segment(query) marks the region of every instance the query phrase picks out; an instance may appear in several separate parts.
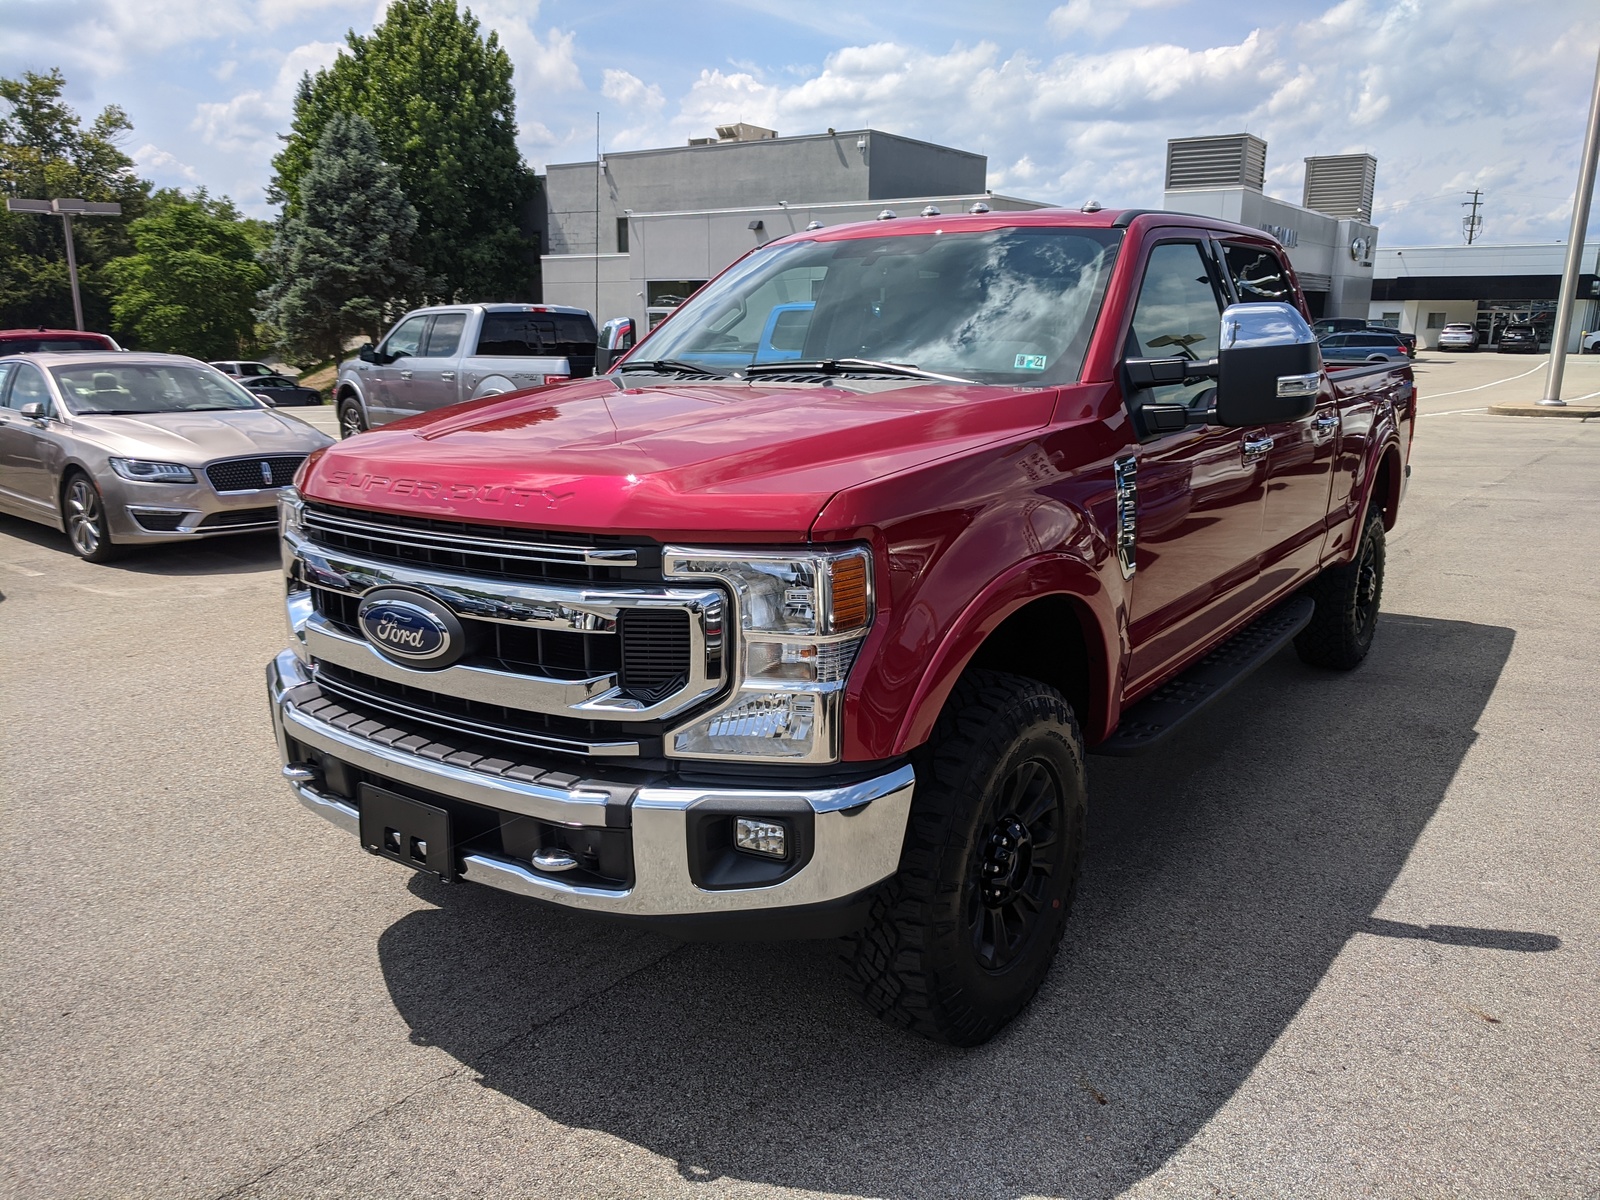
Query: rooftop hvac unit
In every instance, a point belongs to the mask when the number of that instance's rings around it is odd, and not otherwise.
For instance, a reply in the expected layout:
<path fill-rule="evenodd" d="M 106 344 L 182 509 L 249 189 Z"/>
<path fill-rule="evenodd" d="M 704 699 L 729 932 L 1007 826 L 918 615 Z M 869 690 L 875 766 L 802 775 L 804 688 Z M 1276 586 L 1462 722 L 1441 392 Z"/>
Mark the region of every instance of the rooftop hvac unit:
<path fill-rule="evenodd" d="M 1263 186 L 1267 143 L 1249 134 L 1230 135 L 1173 139 L 1167 143 L 1166 190 L 1244 188 L 1260 191 Z"/>
<path fill-rule="evenodd" d="M 1304 207 L 1335 217 L 1371 221 L 1377 159 L 1367 154 L 1353 155 L 1309 157 L 1305 159 Z"/>

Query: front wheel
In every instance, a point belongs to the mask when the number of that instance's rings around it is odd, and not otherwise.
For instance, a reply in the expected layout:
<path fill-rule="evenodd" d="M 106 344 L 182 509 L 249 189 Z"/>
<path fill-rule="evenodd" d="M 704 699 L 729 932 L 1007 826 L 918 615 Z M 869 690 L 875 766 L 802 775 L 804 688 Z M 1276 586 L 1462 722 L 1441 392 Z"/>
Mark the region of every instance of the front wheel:
<path fill-rule="evenodd" d="M 338 419 L 341 437 L 349 438 L 367 430 L 368 424 L 360 403 L 353 397 L 347 397 L 339 402 Z"/>
<path fill-rule="evenodd" d="M 1353 560 L 1347 564 L 1325 570 L 1307 589 L 1316 603 L 1312 620 L 1295 638 L 1296 651 L 1306 664 L 1348 671 L 1364 661 L 1374 638 L 1382 592 L 1385 561 L 1385 532 L 1381 514 L 1375 507 L 1368 516 Z"/>
<path fill-rule="evenodd" d="M 70 476 L 63 493 L 63 513 L 65 529 L 74 552 L 84 560 L 93 563 L 105 563 L 119 556 L 121 549 L 112 542 L 103 501 L 93 482 L 85 474 L 75 473 Z"/>
<path fill-rule="evenodd" d="M 886 1022 L 950 1044 L 968 1046 L 985 1042 L 1016 1016 L 1038 991 L 1057 951 L 1074 894 L 1082 851 L 1086 796 L 1082 743 L 1074 714 L 1058 691 L 1034 680 L 993 672 L 972 670 L 958 684 L 918 765 L 917 785 L 899 872 L 876 897 L 868 925 L 845 944 L 849 974 L 869 1008 Z"/>

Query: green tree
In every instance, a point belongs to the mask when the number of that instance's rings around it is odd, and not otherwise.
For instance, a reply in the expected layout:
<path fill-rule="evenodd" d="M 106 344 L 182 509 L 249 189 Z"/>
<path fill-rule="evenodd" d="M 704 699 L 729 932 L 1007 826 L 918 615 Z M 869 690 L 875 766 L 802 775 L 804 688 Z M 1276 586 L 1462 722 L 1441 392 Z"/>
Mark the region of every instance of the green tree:
<path fill-rule="evenodd" d="M 299 181 L 300 203 L 281 217 L 267 260 L 279 280 L 263 293 L 263 319 L 277 330 L 280 342 L 289 352 L 316 360 L 338 357 L 347 338 L 364 332 L 375 341 L 387 319 L 406 306 L 419 289 L 420 273 L 411 260 L 412 242 L 418 223 L 417 212 L 400 189 L 397 169 L 385 161 L 371 125 L 360 115 L 334 114 L 326 125 Z"/>
<path fill-rule="evenodd" d="M 212 199 L 202 187 L 191 196 L 165 189 L 152 198 L 149 214 L 132 223 L 130 231 L 136 252 L 108 263 L 105 273 L 117 291 L 111 307 L 120 332 L 131 334 L 130 341 L 145 349 L 188 354 L 205 360 L 236 356 L 254 340 L 254 308 L 258 291 L 268 282 L 248 227 L 227 197 Z"/>
<path fill-rule="evenodd" d="M 304 179 L 324 129 L 335 113 L 360 114 L 373 126 L 383 157 L 397 168 L 400 187 L 417 211 L 418 223 L 413 257 L 424 273 L 424 295 L 437 300 L 510 299 L 528 295 L 536 267 L 533 247 L 520 235 L 519 220 L 533 187 L 515 143 L 513 67 L 493 31 L 485 37 L 471 11 L 458 12 L 455 0 L 395 0 L 370 36 L 347 34 L 348 50 L 328 68 L 303 79 L 295 103 L 292 127 L 276 160 L 271 196 L 292 218 L 302 210 Z"/>
<path fill-rule="evenodd" d="M 115 106 L 106 107 L 86 129 L 77 113 L 60 99 L 66 83 L 59 69 L 43 73 L 25 72 L 20 79 L 0 79 L 0 196 L 42 199 L 75 198 L 122 204 L 122 218 L 92 218 L 74 222 L 74 236 L 86 325 L 93 330 L 111 326 L 110 286 L 104 269 L 111 260 L 132 251 L 129 224 L 143 214 L 150 184 L 135 177 L 133 161 L 116 145 L 133 127 L 124 113 Z M 0 205 L 0 327 L 44 325 L 71 328 L 74 322 L 62 224 L 57 218 L 4 211 Z"/>

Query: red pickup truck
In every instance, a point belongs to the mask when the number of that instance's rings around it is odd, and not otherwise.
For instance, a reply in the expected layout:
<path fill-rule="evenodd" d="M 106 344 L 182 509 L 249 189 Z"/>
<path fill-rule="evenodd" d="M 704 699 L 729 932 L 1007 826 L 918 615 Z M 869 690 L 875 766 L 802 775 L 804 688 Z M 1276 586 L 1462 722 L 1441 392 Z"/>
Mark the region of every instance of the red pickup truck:
<path fill-rule="evenodd" d="M 1086 814 L 1085 752 L 1144 752 L 1290 641 L 1310 664 L 1352 669 L 1370 648 L 1417 408 L 1409 364 L 1324 372 L 1297 282 L 1278 245 L 1256 230 L 1177 213 L 1038 211 L 890 220 L 801 232 L 739 259 L 601 376 L 472 402 L 362 433 L 311 457 L 280 513 L 291 645 L 267 672 L 285 775 L 302 803 L 357 836 L 365 850 L 423 871 L 695 937 L 846 936 L 849 974 L 872 1010 L 893 1023 L 957 1045 L 986 1040 L 1029 1002 L 1050 966 L 1075 894 Z"/>

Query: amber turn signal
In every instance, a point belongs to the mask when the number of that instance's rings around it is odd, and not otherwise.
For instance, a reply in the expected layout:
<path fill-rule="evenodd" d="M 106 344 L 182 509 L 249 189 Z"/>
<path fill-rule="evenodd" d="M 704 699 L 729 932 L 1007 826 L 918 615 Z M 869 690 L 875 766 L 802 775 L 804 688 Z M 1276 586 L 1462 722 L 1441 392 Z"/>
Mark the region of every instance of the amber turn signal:
<path fill-rule="evenodd" d="M 861 627 L 867 623 L 869 614 L 866 559 L 860 555 L 837 559 L 831 565 L 831 630 L 841 632 Z"/>

